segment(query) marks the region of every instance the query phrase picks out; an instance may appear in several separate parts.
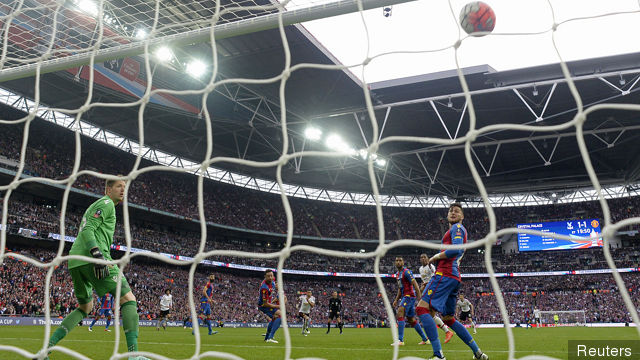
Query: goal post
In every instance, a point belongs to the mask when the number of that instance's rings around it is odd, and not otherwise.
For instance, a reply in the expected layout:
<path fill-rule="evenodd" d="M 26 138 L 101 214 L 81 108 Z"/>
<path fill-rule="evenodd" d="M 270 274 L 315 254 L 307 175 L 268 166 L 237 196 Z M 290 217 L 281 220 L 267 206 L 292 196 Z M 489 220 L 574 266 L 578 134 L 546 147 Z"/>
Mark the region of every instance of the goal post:
<path fill-rule="evenodd" d="M 567 311 L 540 311 L 540 319 L 543 326 L 586 326 L 586 314 L 585 310 L 569 310 Z M 556 314 L 558 319 L 557 324 L 555 318 Z"/>
<path fill-rule="evenodd" d="M 26 62 L 26 64 L 13 67 L 6 65 L 4 55 L 0 62 L 0 83 L 11 80 L 32 76 L 39 70 L 41 74 L 53 72 L 88 64 L 92 57 L 95 63 L 137 55 L 143 54 L 147 45 L 151 48 L 161 46 L 200 43 L 210 41 L 212 27 L 203 27 L 194 30 L 142 40 L 141 39 L 123 44 L 116 42 L 118 45 L 41 61 L 42 55 L 35 56 L 32 63 L 25 59 L 21 59 L 20 63 Z M 213 31 L 216 40 L 277 28 L 281 17 L 283 26 L 347 14 L 363 10 L 368 10 L 402 3 L 411 2 L 417 0 L 337 0 L 339 1 L 326 2 L 313 6 L 298 8 L 220 24 L 213 26 Z M 9 21 L 14 21 L 13 16 L 7 15 Z M 8 37 L 10 33 L 6 32 L 3 36 Z M 206 19 L 201 19 L 197 22 L 201 22 Z M 242 10 L 242 6 L 237 9 Z M 58 13 L 54 12 L 52 16 Z M 57 32 L 54 36 L 58 36 Z"/>

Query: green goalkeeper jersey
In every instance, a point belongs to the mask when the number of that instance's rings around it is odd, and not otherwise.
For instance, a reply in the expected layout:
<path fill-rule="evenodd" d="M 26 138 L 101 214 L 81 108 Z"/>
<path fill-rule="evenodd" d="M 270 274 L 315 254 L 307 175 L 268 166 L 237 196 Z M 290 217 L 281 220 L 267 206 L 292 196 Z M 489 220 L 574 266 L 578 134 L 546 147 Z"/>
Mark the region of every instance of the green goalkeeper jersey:
<path fill-rule="evenodd" d="M 115 206 L 113 202 L 109 197 L 105 195 L 90 206 L 85 212 L 82 219 L 78 235 L 69 252 L 69 255 L 84 255 L 91 258 L 90 249 L 97 246 L 100 250 L 106 260 L 112 260 L 110 253 L 110 248 L 113 242 L 113 237 L 115 230 L 116 221 Z M 68 263 L 69 269 L 90 263 L 82 260 L 71 259 Z"/>

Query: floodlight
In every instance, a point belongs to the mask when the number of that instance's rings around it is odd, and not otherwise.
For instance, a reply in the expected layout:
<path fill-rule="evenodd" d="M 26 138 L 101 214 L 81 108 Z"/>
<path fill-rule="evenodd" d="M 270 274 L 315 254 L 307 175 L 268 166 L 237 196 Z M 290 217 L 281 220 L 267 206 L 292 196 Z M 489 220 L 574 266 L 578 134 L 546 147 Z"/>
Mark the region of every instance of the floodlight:
<path fill-rule="evenodd" d="M 166 62 L 170 61 L 173 57 L 173 55 L 171 51 L 168 47 L 160 47 L 155 51 L 155 55 L 157 59 L 161 61 Z"/>
<path fill-rule="evenodd" d="M 556 198 L 557 196 L 557 195 L 555 192 L 551 194 L 552 199 L 553 198 Z"/>
<path fill-rule="evenodd" d="M 142 28 L 138 28 L 135 32 L 134 36 L 138 39 L 144 39 L 146 38 L 148 34 L 146 30 Z"/>
<path fill-rule="evenodd" d="M 187 64 L 186 69 L 187 73 L 192 76 L 196 78 L 198 78 L 203 75 L 206 71 L 206 65 L 202 62 L 198 60 L 192 60 Z"/>
<path fill-rule="evenodd" d="M 335 134 L 332 134 L 327 137 L 325 141 L 325 145 L 330 149 L 336 151 L 346 151 L 350 148 L 349 147 L 342 139 L 339 135 Z"/>
<path fill-rule="evenodd" d="M 310 140 L 315 141 L 320 140 L 320 139 L 322 135 L 322 131 L 319 129 L 312 126 L 310 126 L 305 129 L 305 137 Z"/>
<path fill-rule="evenodd" d="M 78 8 L 85 13 L 92 16 L 96 16 L 98 13 L 98 7 L 96 3 L 90 0 L 78 0 L 77 3 Z"/>
<path fill-rule="evenodd" d="M 385 166 L 387 162 L 386 160 L 382 158 L 379 158 L 375 160 L 375 162 L 378 166 L 383 167 Z"/>
<path fill-rule="evenodd" d="M 360 149 L 359 152 L 359 154 L 363 160 L 366 160 L 368 156 L 368 151 L 365 149 Z"/>
<path fill-rule="evenodd" d="M 538 91 L 536 85 L 534 84 L 533 90 L 532 94 L 534 95 L 532 96 L 538 96 Z"/>

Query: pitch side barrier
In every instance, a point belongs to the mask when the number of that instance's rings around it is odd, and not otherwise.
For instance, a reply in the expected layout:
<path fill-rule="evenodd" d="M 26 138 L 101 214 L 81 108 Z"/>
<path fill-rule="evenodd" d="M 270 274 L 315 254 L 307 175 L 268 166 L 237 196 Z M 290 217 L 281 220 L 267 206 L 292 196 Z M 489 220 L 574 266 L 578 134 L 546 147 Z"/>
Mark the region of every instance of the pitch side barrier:
<path fill-rule="evenodd" d="M 44 317 L 16 317 L 0 316 L 0 326 L 45 326 L 45 321 Z M 225 322 L 222 328 L 263 328 L 267 327 L 268 323 Z M 635 323 L 587 323 L 582 326 L 595 327 L 635 327 Z M 156 327 L 157 320 L 139 320 L 139 326 L 146 327 Z M 505 324 L 476 324 L 481 328 L 503 328 Z M 167 327 L 183 327 L 184 323 L 181 321 L 167 321 Z M 58 326 L 62 323 L 62 318 L 52 318 L 50 322 L 52 326 Z M 559 324 L 557 325 L 543 324 L 543 327 L 560 327 L 575 326 L 575 324 Z M 302 328 L 302 323 L 292 323 L 287 325 L 291 328 Z M 310 324 L 310 328 L 326 328 L 326 324 Z M 93 320 L 89 318 L 85 318 L 82 323 L 83 326 L 89 326 Z M 106 326 L 106 320 L 97 320 L 94 326 Z M 357 324 L 344 324 L 344 328 L 356 328 Z M 518 324 L 510 324 L 511 327 L 518 327 Z"/>
<path fill-rule="evenodd" d="M 0 316 L 0 326 L 44 326 L 46 322 L 44 317 L 20 317 Z M 262 328 L 267 327 L 268 323 L 225 322 L 222 327 L 229 328 Z M 148 327 L 156 327 L 157 320 L 139 320 L 139 326 Z M 181 321 L 167 321 L 167 327 L 183 327 L 184 323 Z M 49 323 L 53 326 L 59 326 L 63 319 L 61 318 L 52 318 Z M 82 322 L 82 326 L 88 326 L 94 321 L 90 318 L 85 318 Z M 106 320 L 99 319 L 94 325 L 99 327 L 106 326 Z M 326 328 L 326 324 L 311 324 L 310 327 L 315 328 Z M 294 323 L 287 326 L 294 328 L 302 328 L 302 323 Z M 355 328 L 356 324 L 344 324 L 344 327 L 349 328 Z"/>
<path fill-rule="evenodd" d="M 499 273 L 495 273 L 495 277 L 525 277 L 548 276 L 598 274 L 612 273 L 613 269 L 605 269 L 579 270 L 557 271 L 535 272 Z M 377 275 L 373 273 L 326 272 L 302 270 L 284 269 L 283 274 L 338 277 L 361 278 L 373 278 Z M 271 268 L 239 264 L 228 263 L 210 260 L 201 260 L 201 264 L 217 267 L 262 272 Z M 187 261 L 192 261 L 192 257 L 178 255 L 166 253 L 158 253 L 161 255 L 173 259 Z M 486 278 L 490 277 L 488 273 L 463 273 L 462 278 Z M 35 230 L 20 228 L 18 232 L 22 236 L 35 238 L 37 234 Z M 640 272 L 640 267 L 638 268 L 618 268 L 618 273 Z M 128 248 L 123 245 L 111 245 L 113 250 L 125 252 Z M 61 234 L 49 233 L 47 239 L 60 240 Z M 130 253 L 142 253 L 151 251 L 131 247 Z M 74 242 L 76 238 L 72 236 L 65 236 L 65 242 Z M 383 278 L 395 278 L 396 274 L 379 274 Z M 414 274 L 414 278 L 419 278 L 419 274 Z"/>

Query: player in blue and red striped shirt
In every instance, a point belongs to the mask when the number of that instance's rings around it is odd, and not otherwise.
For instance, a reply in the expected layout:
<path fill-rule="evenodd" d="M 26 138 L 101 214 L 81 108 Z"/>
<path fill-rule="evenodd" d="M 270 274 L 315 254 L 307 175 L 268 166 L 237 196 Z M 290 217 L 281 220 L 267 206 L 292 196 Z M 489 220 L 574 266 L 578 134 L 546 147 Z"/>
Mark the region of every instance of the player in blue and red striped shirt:
<path fill-rule="evenodd" d="M 422 329 L 415 318 L 415 306 L 416 294 L 420 293 L 419 286 L 412 273 L 409 269 L 404 266 L 404 259 L 400 256 L 396 256 L 395 261 L 395 265 L 398 271 L 396 275 L 398 286 L 398 293 L 393 303 L 393 307 L 399 306 L 396 313 L 398 326 L 398 346 L 404 346 L 404 331 L 406 322 L 416 330 L 422 339 L 419 345 L 424 345 L 429 342 Z M 407 320 L 405 322 L 405 314 Z"/>
<path fill-rule="evenodd" d="M 102 317 L 106 317 L 106 324 L 105 331 L 110 332 L 109 327 L 111 322 L 112 316 L 113 297 L 109 292 L 100 298 L 98 303 L 100 307 L 96 312 L 95 318 L 93 320 L 88 329 L 88 331 L 92 331 L 94 324 Z"/>
<path fill-rule="evenodd" d="M 458 292 L 461 280 L 459 265 L 464 253 L 463 249 L 448 249 L 440 252 L 429 259 L 429 263 L 437 262 L 436 273 L 431 279 L 425 288 L 417 307 L 416 312 L 433 347 L 433 359 L 445 359 L 440 342 L 438 338 L 437 326 L 433 318 L 438 311 L 442 314 L 444 323 L 450 327 L 471 349 L 475 359 L 487 360 L 488 356 L 482 352 L 465 327 L 459 322 L 454 317 Z M 462 223 L 464 216 L 461 204 L 455 203 L 450 205 L 447 217 L 450 227 L 442 239 L 442 245 L 459 245 L 467 243 L 467 233 Z"/>
<path fill-rule="evenodd" d="M 213 331 L 212 326 L 212 319 L 211 315 L 212 313 L 211 306 L 213 303 L 213 294 L 215 278 L 215 275 L 211 274 L 208 281 L 205 285 L 202 291 L 202 296 L 200 300 L 202 318 L 203 322 L 208 328 L 208 335 L 213 335 L 218 334 L 218 331 Z"/>
<path fill-rule="evenodd" d="M 274 338 L 275 333 L 280 326 L 281 320 L 281 313 L 279 309 L 279 304 L 277 290 L 277 285 L 274 279 L 274 274 L 272 270 L 267 270 L 263 281 L 260 286 L 258 304 L 258 309 L 269 317 L 270 321 L 268 325 L 264 340 L 265 342 L 278 343 Z"/>

